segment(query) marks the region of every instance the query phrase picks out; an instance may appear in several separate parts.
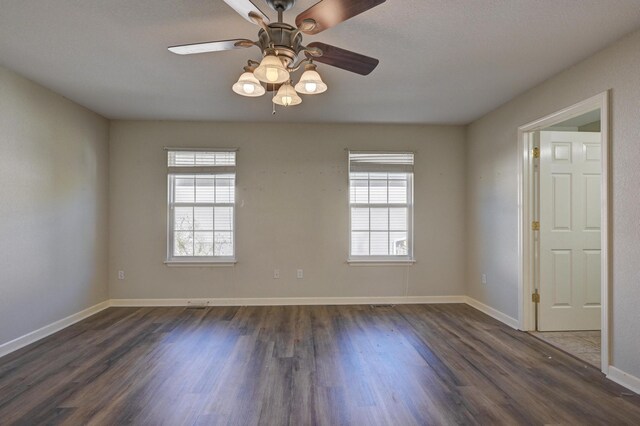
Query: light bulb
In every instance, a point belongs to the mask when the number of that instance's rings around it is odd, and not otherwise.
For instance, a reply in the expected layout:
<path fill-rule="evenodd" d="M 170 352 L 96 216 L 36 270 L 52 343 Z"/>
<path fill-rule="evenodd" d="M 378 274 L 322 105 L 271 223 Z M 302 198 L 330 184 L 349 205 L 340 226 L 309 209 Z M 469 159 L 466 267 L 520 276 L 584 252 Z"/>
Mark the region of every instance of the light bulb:
<path fill-rule="evenodd" d="M 327 90 L 327 85 L 323 81 L 320 75 L 316 70 L 316 64 L 307 64 L 305 67 L 305 71 L 302 75 L 299 81 L 295 86 L 295 90 L 300 93 L 310 95 L 315 95 L 323 93 Z"/>
<path fill-rule="evenodd" d="M 263 82 L 272 84 L 283 83 L 289 80 L 289 72 L 279 57 L 274 54 L 266 54 L 258 67 L 255 69 L 254 74 L 257 79 Z"/>
<path fill-rule="evenodd" d="M 265 94 L 265 89 L 255 77 L 253 71 L 250 67 L 245 67 L 245 73 L 242 74 L 236 83 L 232 86 L 232 90 L 236 93 L 242 96 L 252 97 L 256 97 L 261 96 Z"/>
<path fill-rule="evenodd" d="M 253 94 L 255 91 L 255 86 L 251 84 L 246 83 L 243 85 L 243 89 L 245 93 L 249 94 Z"/>
<path fill-rule="evenodd" d="M 286 107 L 300 104 L 303 100 L 298 95 L 292 86 L 287 82 L 281 86 L 276 94 L 273 98 L 272 102 Z"/>
<path fill-rule="evenodd" d="M 275 82 L 278 80 L 279 74 L 277 69 L 270 67 L 266 69 L 266 77 L 269 82 Z"/>

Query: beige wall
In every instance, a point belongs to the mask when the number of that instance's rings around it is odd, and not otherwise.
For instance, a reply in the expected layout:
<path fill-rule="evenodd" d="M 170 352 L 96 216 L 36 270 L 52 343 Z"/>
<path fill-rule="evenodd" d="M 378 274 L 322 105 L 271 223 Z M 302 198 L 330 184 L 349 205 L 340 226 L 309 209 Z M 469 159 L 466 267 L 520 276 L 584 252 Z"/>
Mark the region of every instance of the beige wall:
<path fill-rule="evenodd" d="M 201 298 L 456 295 L 467 294 L 511 316 L 517 316 L 517 190 L 516 129 L 520 125 L 612 88 L 613 234 L 613 365 L 640 377 L 640 310 L 636 308 L 640 295 L 640 209 L 637 196 L 640 185 L 640 93 L 640 33 L 635 33 L 495 110 L 466 128 L 441 126 L 337 125 L 296 125 L 115 121 L 111 123 L 43 88 L 0 68 L 0 179 L 0 236 L 4 247 L 0 262 L 0 339 L 1 344 L 108 298 Z M 168 267 L 163 264 L 166 247 L 166 175 L 164 146 L 239 147 L 237 266 L 216 268 Z M 345 264 L 348 241 L 346 149 L 404 149 L 416 151 L 415 254 L 418 261 L 414 266 L 358 267 Z M 294 278 L 297 267 L 305 270 L 304 280 Z M 272 280 L 273 268 L 280 268 L 282 279 Z M 127 273 L 124 282 L 116 279 L 119 268 Z M 110 239 L 107 294 L 107 235 Z M 481 284 L 481 273 L 487 274 L 488 284 Z"/>
<path fill-rule="evenodd" d="M 114 121 L 111 126 L 110 163 L 110 246 L 109 278 L 111 298 L 227 298 L 464 295 L 464 128 L 441 126 L 236 124 L 181 122 L 140 122 Z M 166 253 L 166 155 L 163 146 L 202 147 L 238 147 L 237 265 L 233 267 L 168 267 L 163 264 Z M 413 266 L 350 266 L 345 263 L 348 249 L 347 147 L 354 149 L 416 150 L 415 183 L 415 255 L 418 262 Z M 304 279 L 296 280 L 296 268 L 304 268 Z M 117 280 L 117 270 L 125 270 L 126 280 Z M 274 268 L 280 269 L 281 279 L 272 279 Z"/>
<path fill-rule="evenodd" d="M 2 246 L 0 260 L 0 345 L 107 299 L 106 264 L 107 260 L 108 158 L 108 122 L 97 115 L 5 69 L 0 67 L 0 237 Z"/>
<path fill-rule="evenodd" d="M 640 185 L 640 80 L 640 32 L 636 32 L 595 55 L 518 97 L 470 125 L 467 132 L 467 228 L 468 232 L 467 269 L 467 282 L 469 295 L 513 317 L 517 317 L 517 127 L 612 88 L 612 133 L 613 263 L 612 363 L 619 369 L 640 377 L 640 268 L 640 204 L 638 196 Z M 487 285 L 481 284 L 481 273 L 487 273 Z"/>

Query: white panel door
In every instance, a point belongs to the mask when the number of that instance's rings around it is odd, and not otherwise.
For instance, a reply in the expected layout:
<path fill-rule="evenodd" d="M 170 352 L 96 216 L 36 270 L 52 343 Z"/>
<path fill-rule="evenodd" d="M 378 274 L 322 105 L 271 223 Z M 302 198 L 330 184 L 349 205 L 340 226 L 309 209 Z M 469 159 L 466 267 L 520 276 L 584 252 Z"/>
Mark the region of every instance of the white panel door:
<path fill-rule="evenodd" d="M 601 325 L 600 309 L 601 295 L 601 231 L 601 133 L 542 131 L 540 135 L 540 180 L 539 207 L 540 230 L 539 234 L 540 262 L 539 287 L 540 293 L 539 316 L 539 331 L 578 330 L 599 330 Z"/>

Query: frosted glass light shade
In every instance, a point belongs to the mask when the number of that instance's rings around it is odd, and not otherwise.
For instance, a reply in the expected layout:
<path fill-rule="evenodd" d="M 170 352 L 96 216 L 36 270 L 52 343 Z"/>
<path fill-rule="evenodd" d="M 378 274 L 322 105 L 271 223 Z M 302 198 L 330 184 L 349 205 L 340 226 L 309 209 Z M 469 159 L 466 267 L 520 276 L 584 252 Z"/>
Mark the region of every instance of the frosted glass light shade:
<path fill-rule="evenodd" d="M 327 85 L 323 81 L 321 77 L 318 72 L 313 69 L 307 69 L 302 75 L 299 82 L 295 87 L 296 91 L 303 94 L 310 95 L 319 94 L 325 92 L 327 89 Z"/>
<path fill-rule="evenodd" d="M 273 103 L 284 106 L 292 106 L 300 104 L 302 100 L 295 90 L 291 85 L 287 83 L 282 85 L 273 99 Z"/>
<path fill-rule="evenodd" d="M 264 87 L 260 83 L 253 73 L 249 72 L 244 72 L 240 77 L 236 83 L 232 86 L 232 90 L 236 93 L 242 96 L 253 97 L 258 97 L 264 95 L 266 91 Z"/>
<path fill-rule="evenodd" d="M 276 55 L 266 55 L 263 59 L 259 66 L 254 72 L 255 77 L 261 81 L 270 84 L 278 84 L 289 80 L 289 73 L 284 66 L 281 60 Z"/>

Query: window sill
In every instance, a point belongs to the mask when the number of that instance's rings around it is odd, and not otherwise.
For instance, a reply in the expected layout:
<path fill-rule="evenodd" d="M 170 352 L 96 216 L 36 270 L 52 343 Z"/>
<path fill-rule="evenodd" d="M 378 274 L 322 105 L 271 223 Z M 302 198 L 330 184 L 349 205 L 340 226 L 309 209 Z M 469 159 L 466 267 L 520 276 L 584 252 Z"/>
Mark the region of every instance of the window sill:
<path fill-rule="evenodd" d="M 237 262 L 236 260 L 224 261 L 184 261 L 168 260 L 163 262 L 166 266 L 171 267 L 233 267 Z"/>
<path fill-rule="evenodd" d="M 351 266 L 411 266 L 416 263 L 416 259 L 407 259 L 397 260 L 393 259 L 385 260 L 357 260 L 351 259 L 346 262 Z"/>

